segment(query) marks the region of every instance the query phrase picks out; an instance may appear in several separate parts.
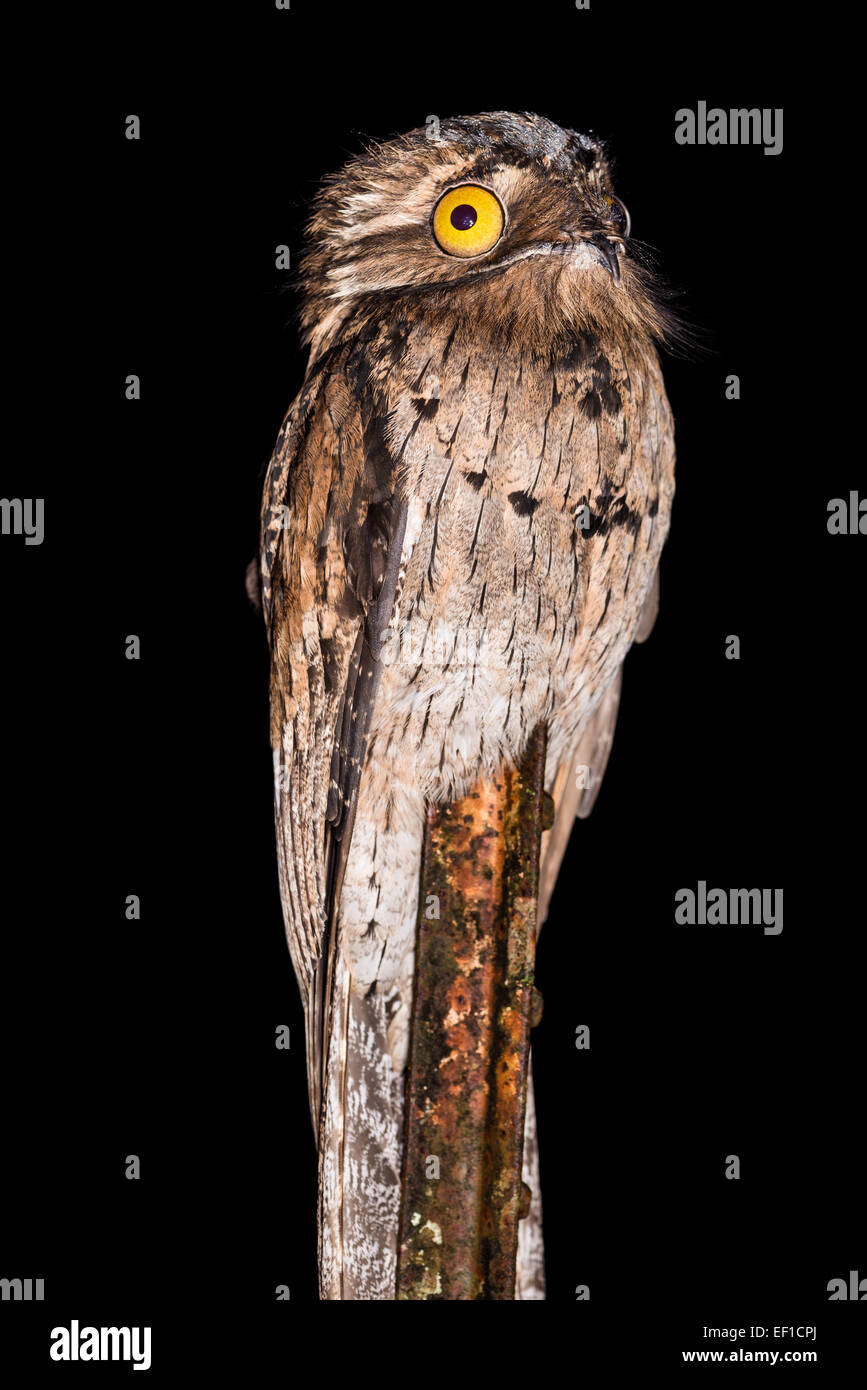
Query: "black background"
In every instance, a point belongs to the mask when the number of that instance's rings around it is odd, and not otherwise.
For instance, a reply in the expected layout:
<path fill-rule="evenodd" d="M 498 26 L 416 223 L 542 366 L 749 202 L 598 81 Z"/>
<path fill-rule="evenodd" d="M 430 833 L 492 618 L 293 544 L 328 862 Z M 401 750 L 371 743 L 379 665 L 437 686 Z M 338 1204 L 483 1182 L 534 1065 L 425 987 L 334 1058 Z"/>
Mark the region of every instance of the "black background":
<path fill-rule="evenodd" d="M 747 1348 L 816 1348 L 825 1367 L 850 1353 L 864 1310 L 828 1300 L 827 1281 L 867 1267 L 864 1227 L 862 877 L 859 575 L 864 539 L 827 535 L 827 500 L 865 487 L 865 469 L 828 313 L 840 264 L 815 202 L 835 199 L 836 179 L 801 72 L 818 44 L 781 5 L 705 18 L 689 9 L 562 2 L 511 9 L 310 5 L 190 13 L 120 11 L 69 33 L 76 62 L 61 113 L 33 97 L 22 113 L 37 150 L 15 149 L 15 173 L 38 169 L 47 212 L 22 195 L 16 225 L 35 264 L 27 326 L 15 346 L 28 444 L 3 462 L 3 496 L 46 497 L 45 544 L 2 538 L 4 684 L 2 1277 L 45 1277 L 45 1304 L 2 1304 L 0 1362 L 19 1354 L 32 1375 L 128 1374 L 48 1362 L 49 1328 L 71 1321 L 153 1325 L 155 1377 L 244 1355 L 250 1367 L 286 1366 L 301 1303 L 315 1302 L 315 1157 L 307 1110 L 300 1007 L 282 928 L 274 850 L 264 634 L 244 595 L 244 567 L 255 552 L 261 475 L 283 415 L 304 378 L 290 283 L 273 265 L 276 245 L 300 249 L 305 210 L 319 180 L 361 145 L 441 117 L 493 109 L 529 110 L 609 138 L 634 235 L 654 246 L 705 348 L 663 364 L 678 431 L 678 495 L 662 570 L 662 610 L 651 642 L 629 654 L 613 756 L 592 818 L 577 825 L 538 954 L 545 1017 L 534 1038 L 550 1302 L 573 1303 L 566 1330 L 576 1368 L 597 1347 L 615 1364 L 678 1365 L 681 1350 L 706 1349 L 702 1327 L 819 1324 L 818 1343 L 746 1342 Z M 674 925 L 674 893 L 697 884 L 784 888 L 784 933 Z M 676 145 L 674 112 L 707 104 L 785 108 L 784 151 Z M 142 401 L 123 399 L 127 374 L 141 375 Z M 124 139 L 125 116 L 141 116 L 142 141 Z M 123 658 L 129 633 L 141 635 L 142 661 Z M 124 919 L 129 893 L 141 895 L 142 921 Z M 274 1049 L 276 1025 L 291 1026 L 291 1051 Z M 141 1156 L 142 1180 L 125 1179 L 125 1157 Z M 591 1051 L 574 1049 L 579 1023 L 591 1026 Z M 741 1181 L 723 1177 L 730 1153 L 741 1156 Z M 727 635 L 740 635 L 741 660 L 725 660 Z M 724 399 L 730 373 L 740 376 L 742 399 Z"/>

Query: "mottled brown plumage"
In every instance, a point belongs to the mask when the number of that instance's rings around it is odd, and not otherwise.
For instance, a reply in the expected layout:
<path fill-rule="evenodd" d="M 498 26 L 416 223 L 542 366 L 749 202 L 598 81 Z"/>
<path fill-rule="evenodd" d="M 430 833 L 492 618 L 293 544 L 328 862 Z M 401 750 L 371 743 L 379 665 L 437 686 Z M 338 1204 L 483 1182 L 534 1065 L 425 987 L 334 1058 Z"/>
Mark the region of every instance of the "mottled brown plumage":
<path fill-rule="evenodd" d="M 325 1298 L 393 1298 L 402 1108 L 424 802 L 464 796 L 479 776 L 519 756 L 537 722 L 549 725 L 546 783 L 554 792 L 558 815 L 543 847 L 542 900 L 549 898 L 574 816 L 589 811 L 611 743 L 623 656 L 653 621 L 657 564 L 669 524 L 674 460 L 671 418 L 653 343 L 667 331 L 649 274 L 637 258 L 600 144 L 532 115 L 495 114 L 443 122 L 438 141 L 421 130 L 366 152 L 325 185 L 311 219 L 302 271 L 302 322 L 311 353 L 306 381 L 281 430 L 265 489 L 261 553 L 262 592 L 272 651 L 272 715 L 281 889 L 292 956 L 307 1011 L 310 1098 L 320 1146 L 320 1278 Z M 504 211 L 503 233 L 491 250 L 474 257 L 448 255 L 433 236 L 432 213 L 443 193 L 465 185 L 491 191 Z M 520 1245 L 518 1297 L 542 1298 L 536 1154 L 530 1142 L 525 1167 L 536 1196 Z M 579 788 L 575 765 L 590 765 L 590 787 Z"/>

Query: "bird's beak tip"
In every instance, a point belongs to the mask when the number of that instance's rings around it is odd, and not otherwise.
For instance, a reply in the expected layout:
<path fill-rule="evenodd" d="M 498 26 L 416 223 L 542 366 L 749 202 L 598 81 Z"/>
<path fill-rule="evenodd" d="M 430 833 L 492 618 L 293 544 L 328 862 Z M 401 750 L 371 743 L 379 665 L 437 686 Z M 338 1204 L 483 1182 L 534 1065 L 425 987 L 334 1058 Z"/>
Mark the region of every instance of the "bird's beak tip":
<path fill-rule="evenodd" d="M 611 241 L 604 234 L 600 233 L 586 239 L 588 243 L 593 246 L 599 256 L 600 263 L 608 270 L 615 285 L 619 286 L 621 277 L 619 258 L 619 244 Z"/>

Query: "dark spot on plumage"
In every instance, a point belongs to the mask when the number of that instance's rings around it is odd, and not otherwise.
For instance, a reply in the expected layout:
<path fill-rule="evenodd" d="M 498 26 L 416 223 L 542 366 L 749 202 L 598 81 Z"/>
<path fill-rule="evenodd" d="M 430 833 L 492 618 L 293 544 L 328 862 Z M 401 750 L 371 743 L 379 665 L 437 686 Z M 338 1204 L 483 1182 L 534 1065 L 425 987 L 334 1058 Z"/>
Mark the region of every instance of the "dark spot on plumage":
<path fill-rule="evenodd" d="M 657 492 L 650 500 L 647 509 L 647 514 L 651 519 L 657 515 L 659 508 L 659 496 Z"/>
<path fill-rule="evenodd" d="M 455 325 L 449 335 L 444 348 L 441 361 L 442 366 L 446 365 L 455 336 L 457 329 L 457 325 Z"/>
<path fill-rule="evenodd" d="M 580 403 L 582 412 L 591 420 L 597 420 L 601 413 L 602 407 L 600 397 L 596 392 L 591 390 L 585 394 Z"/>
<path fill-rule="evenodd" d="M 554 409 L 559 403 L 561 398 L 555 379 L 552 383 L 552 390 L 551 409 Z"/>
<path fill-rule="evenodd" d="M 617 495 L 604 491 L 596 500 L 590 511 L 589 525 L 582 531 L 583 537 L 602 536 L 607 538 L 614 527 L 623 527 L 635 536 L 641 528 L 644 514 L 631 508 L 623 495 Z"/>
<path fill-rule="evenodd" d="M 489 476 L 484 467 L 481 471 L 477 472 L 466 471 L 463 476 L 474 490 L 479 491 Z"/>
<path fill-rule="evenodd" d="M 460 388 L 462 389 L 466 386 L 468 378 L 470 366 L 470 359 L 468 358 L 463 370 L 460 381 Z"/>
<path fill-rule="evenodd" d="M 601 356 L 599 340 L 595 334 L 589 333 L 573 338 L 566 352 L 560 351 L 550 359 L 550 368 L 565 376 L 580 374 L 590 365 L 593 358 Z"/>
<path fill-rule="evenodd" d="M 621 398 L 617 387 L 613 385 L 609 385 L 602 388 L 599 393 L 603 410 L 607 415 L 612 416 L 619 414 L 621 410 L 622 406 Z"/>
<path fill-rule="evenodd" d="M 412 397 L 412 403 L 419 417 L 425 419 L 430 419 L 434 417 L 437 412 L 440 403 L 439 398 L 435 397 L 428 398 L 418 397 Z"/>
<path fill-rule="evenodd" d="M 508 494 L 508 500 L 518 516 L 531 516 L 536 510 L 539 505 L 539 500 L 522 491 L 516 491 Z"/>
<path fill-rule="evenodd" d="M 402 316 L 397 316 L 388 318 L 386 326 L 386 335 L 388 343 L 393 346 L 403 347 L 407 340 L 409 332 L 408 324 Z"/>
<path fill-rule="evenodd" d="M 597 389 L 610 384 L 611 378 L 611 366 L 609 360 L 600 352 L 591 364 L 591 370 L 593 374 L 593 384 Z"/>

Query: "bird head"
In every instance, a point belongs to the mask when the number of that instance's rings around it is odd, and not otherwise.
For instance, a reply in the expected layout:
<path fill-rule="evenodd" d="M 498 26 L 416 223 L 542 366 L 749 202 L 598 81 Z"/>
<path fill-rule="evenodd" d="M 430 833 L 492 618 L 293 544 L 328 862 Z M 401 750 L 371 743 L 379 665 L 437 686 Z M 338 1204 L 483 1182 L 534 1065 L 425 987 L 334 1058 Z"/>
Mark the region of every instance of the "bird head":
<path fill-rule="evenodd" d="M 537 115 L 500 112 L 436 122 L 396 139 L 369 147 L 323 185 L 308 225 L 307 247 L 301 265 L 303 326 L 314 356 L 343 332 L 383 313 L 408 312 L 449 319 L 494 343 L 518 341 L 534 350 L 559 349 L 579 332 L 601 331 L 624 337 L 665 337 L 667 321 L 644 257 L 630 239 L 630 216 L 614 190 L 604 145 L 594 137 L 566 130 Z"/>

